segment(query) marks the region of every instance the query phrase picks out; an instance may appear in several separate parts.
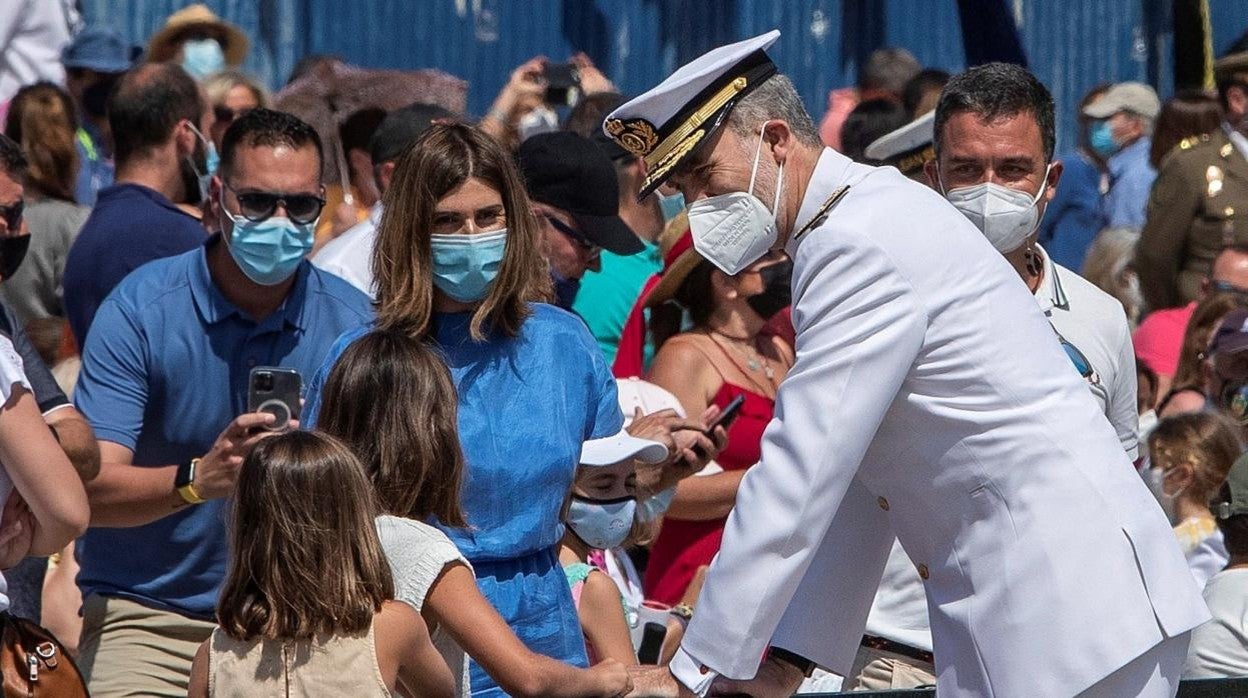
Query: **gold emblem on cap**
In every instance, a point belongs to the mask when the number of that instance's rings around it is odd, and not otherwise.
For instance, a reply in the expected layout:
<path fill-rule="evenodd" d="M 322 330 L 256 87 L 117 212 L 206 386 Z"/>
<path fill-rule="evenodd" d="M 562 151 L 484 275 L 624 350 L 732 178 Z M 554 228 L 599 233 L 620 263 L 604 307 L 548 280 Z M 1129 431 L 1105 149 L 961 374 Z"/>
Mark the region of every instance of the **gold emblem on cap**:
<path fill-rule="evenodd" d="M 619 119 L 608 119 L 605 124 L 606 130 L 616 141 L 619 145 L 637 157 L 643 157 L 650 153 L 658 142 L 658 136 L 652 124 L 643 119 L 632 119 L 626 122 Z"/>

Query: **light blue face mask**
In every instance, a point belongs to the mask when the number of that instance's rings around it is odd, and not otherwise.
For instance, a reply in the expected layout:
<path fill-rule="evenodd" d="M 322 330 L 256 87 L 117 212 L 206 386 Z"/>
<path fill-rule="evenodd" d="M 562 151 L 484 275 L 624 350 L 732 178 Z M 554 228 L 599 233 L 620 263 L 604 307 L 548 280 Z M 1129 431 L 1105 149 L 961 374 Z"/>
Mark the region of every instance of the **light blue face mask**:
<path fill-rule="evenodd" d="M 1097 121 L 1089 128 L 1089 145 L 1093 151 L 1095 153 L 1103 158 L 1107 158 L 1115 154 L 1118 150 L 1118 146 L 1115 142 L 1112 136 L 1112 130 L 1108 121 Z"/>
<path fill-rule="evenodd" d="M 222 45 L 216 40 L 211 38 L 187 40 L 182 44 L 182 67 L 195 79 L 201 81 L 225 69 L 226 65 Z"/>
<path fill-rule="evenodd" d="M 203 173 L 196 164 L 193 157 L 188 157 L 188 161 L 196 176 L 200 192 L 200 201 L 206 201 L 209 196 L 209 185 L 212 177 L 216 172 L 219 166 L 220 159 L 214 143 L 206 138 L 194 124 L 188 121 L 188 125 L 202 143 L 205 151 L 205 165 Z"/>
<path fill-rule="evenodd" d="M 567 516 L 567 524 L 578 537 L 592 548 L 606 550 L 619 546 L 625 541 L 632 527 L 637 507 L 636 499 L 632 497 L 603 501 L 584 499 L 573 495 Z"/>
<path fill-rule="evenodd" d="M 660 207 L 665 223 L 670 221 L 680 214 L 685 208 L 685 202 L 683 194 L 679 191 L 671 195 L 658 194 Z"/>
<path fill-rule="evenodd" d="M 231 214 L 222 202 L 222 209 L 234 224 L 229 237 L 228 246 L 232 257 L 246 276 L 257 284 L 271 286 L 279 284 L 294 274 L 300 263 L 313 247 L 316 221 L 302 226 L 285 217 L 274 216 L 261 221 L 253 222 L 240 215 Z"/>
<path fill-rule="evenodd" d="M 500 269 L 506 245 L 507 231 L 503 229 L 473 235 L 457 234 L 434 234 L 430 236 L 431 240 L 434 285 L 449 297 L 462 303 L 474 303 L 485 298 Z"/>

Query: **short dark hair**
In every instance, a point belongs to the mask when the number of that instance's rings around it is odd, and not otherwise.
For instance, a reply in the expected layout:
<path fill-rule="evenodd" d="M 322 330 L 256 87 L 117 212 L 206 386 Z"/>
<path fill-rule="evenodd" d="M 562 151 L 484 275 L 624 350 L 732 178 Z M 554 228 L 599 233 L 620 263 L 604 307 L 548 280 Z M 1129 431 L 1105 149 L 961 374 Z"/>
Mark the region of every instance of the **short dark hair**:
<path fill-rule="evenodd" d="M 911 119 L 915 118 L 917 109 L 923 101 L 924 95 L 932 91 L 941 91 L 951 78 L 950 73 L 939 69 L 929 68 L 921 71 L 907 82 L 901 93 L 902 102 L 907 114 Z"/>
<path fill-rule="evenodd" d="M 198 127 L 205 109 L 198 87 L 193 78 L 178 65 L 169 63 L 156 63 L 142 66 L 126 73 L 118 82 L 108 100 L 107 112 L 114 142 L 114 152 L 118 166 L 137 156 L 141 156 L 168 142 L 177 124 L 183 120 L 189 120 Z"/>
<path fill-rule="evenodd" d="M 235 120 L 225 132 L 222 142 L 219 170 L 222 177 L 229 176 L 238 147 L 278 146 L 283 145 L 297 149 L 312 144 L 316 150 L 318 161 L 318 178 L 323 162 L 322 142 L 316 130 L 300 119 L 288 113 L 259 107 L 246 112 Z"/>
<path fill-rule="evenodd" d="M 0 133 L 0 171 L 7 173 L 12 179 L 21 180 L 25 178 L 28 166 L 28 161 L 20 145 L 7 135 Z"/>
<path fill-rule="evenodd" d="M 970 111 L 985 123 L 1029 112 L 1034 117 L 1040 129 L 1045 158 L 1051 160 L 1054 153 L 1056 136 L 1053 98 L 1047 88 L 1031 73 L 1018 65 L 995 62 L 975 67 L 951 78 L 942 92 L 935 112 L 934 133 L 934 149 L 939 156 L 944 127 L 950 118 L 957 114 Z"/>
<path fill-rule="evenodd" d="M 909 120 L 904 106 L 893 100 L 880 98 L 860 102 L 846 117 L 841 130 L 842 154 L 857 162 L 865 162 L 865 150 L 875 140 L 905 125 Z"/>
<path fill-rule="evenodd" d="M 1217 518 L 1217 525 L 1223 536 L 1226 549 L 1231 558 L 1248 556 L 1248 514 L 1237 514 L 1224 518 Z M 1213 502 L 1231 502 L 1230 486 L 1224 482 Z M 1213 512 L 1217 513 L 1216 506 Z"/>

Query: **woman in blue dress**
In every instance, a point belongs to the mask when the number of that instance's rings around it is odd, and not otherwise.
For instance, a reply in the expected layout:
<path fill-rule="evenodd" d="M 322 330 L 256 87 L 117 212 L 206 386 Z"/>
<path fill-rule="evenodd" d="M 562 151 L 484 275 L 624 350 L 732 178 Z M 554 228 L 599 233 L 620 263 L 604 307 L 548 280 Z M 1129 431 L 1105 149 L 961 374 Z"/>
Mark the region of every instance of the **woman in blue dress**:
<path fill-rule="evenodd" d="M 534 651 L 583 667 L 587 660 L 577 616 L 555 549 L 563 533 L 559 513 L 573 479 L 583 441 L 617 434 L 622 426 L 614 379 L 581 319 L 543 302 L 550 294 L 549 273 L 539 250 L 539 231 L 522 184 L 509 155 L 487 135 L 465 124 L 434 125 L 399 159 L 386 197 L 373 256 L 378 326 L 429 339 L 442 350 L 458 392 L 458 427 L 466 463 L 462 500 L 469 527 L 443 529 L 474 567 L 479 587 L 521 639 Z M 331 365 L 348 345 L 371 328 L 363 327 L 340 338 L 310 386 L 305 414 L 314 420 L 319 404 L 319 389 Z M 494 680 L 473 663 L 471 681 L 473 695 L 500 695 Z"/>

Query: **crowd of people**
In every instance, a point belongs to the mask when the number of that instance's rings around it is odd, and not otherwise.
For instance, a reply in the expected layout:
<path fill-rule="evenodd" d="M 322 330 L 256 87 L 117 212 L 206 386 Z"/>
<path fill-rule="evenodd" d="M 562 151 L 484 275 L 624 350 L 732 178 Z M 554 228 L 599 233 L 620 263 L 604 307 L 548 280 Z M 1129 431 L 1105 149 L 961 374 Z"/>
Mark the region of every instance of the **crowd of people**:
<path fill-rule="evenodd" d="M 556 91 L 551 60 L 521 64 L 480 120 L 449 108 L 436 96 L 391 110 L 364 103 L 326 130 L 288 98 L 342 64 L 336 57 L 310 56 L 275 96 L 242 71 L 248 37 L 200 4 L 178 11 L 140 48 L 103 26 L 61 31 L 63 6 L 22 15 L 0 67 L 0 609 L 48 629 L 93 696 L 293 694 L 595 696 L 672 693 L 641 668 L 655 664 L 701 695 L 716 675 L 745 679 L 772 643 L 760 675 L 788 692 L 958 686 L 1010 693 L 1013 656 L 1067 630 L 1074 649 L 1080 624 L 1143 598 L 1153 620 L 1122 631 L 1122 652 L 1148 636 L 1183 677 L 1248 677 L 1248 116 L 1248 34 L 1216 61 L 1216 92 L 1181 91 L 1165 102 L 1141 82 L 1097 85 L 1076 105 L 1057 105 L 1038 78 L 1019 66 L 994 62 L 950 75 L 895 47 L 877 50 L 816 123 L 766 55 L 772 34 L 714 51 L 632 101 L 582 54 L 569 58 L 573 87 Z M 942 493 L 956 484 L 937 467 L 967 454 L 982 475 L 1007 456 L 1050 471 L 1022 490 L 1122 514 L 1128 541 L 1100 551 L 1105 571 L 1141 575 L 1141 589 L 1086 589 L 1068 561 L 1026 562 L 1088 617 L 1053 616 L 1030 642 L 982 649 L 983 677 L 960 666 L 950 624 L 977 622 L 944 587 L 959 553 L 922 538 L 947 534 L 965 544 L 1002 532 L 1094 557 L 1098 522 L 1045 519 L 1047 504 L 1024 510 L 1003 479 L 971 490 L 972 511 L 920 531 L 901 511 L 930 509 L 890 478 L 910 461 Z M 798 621 L 750 608 L 718 639 L 752 658 L 733 665 L 707 645 L 708 621 L 686 638 L 705 601 L 711 618 L 729 614 L 724 577 L 763 596 L 771 579 L 799 598 L 830 563 L 784 552 L 792 541 L 851 549 L 871 588 L 829 587 L 846 605 L 826 649 L 777 644 Z M 742 561 L 744 522 L 804 516 L 807 503 L 860 516 L 853 541 L 820 542 L 829 521 L 785 539 L 777 522 L 768 557 Z M 840 198 L 876 187 L 925 221 L 955 220 L 947 241 L 858 243 L 893 234 L 895 212 Z M 1110 674 L 1073 661 L 1050 689 L 1122 690 Z M 839 486 L 784 449 L 800 441 L 803 456 L 868 464 Z M 992 598 L 1019 618 L 1044 619 L 1043 597 L 1012 591 Z M 1057 151 L 1055 109 L 1075 109 L 1080 127 L 1073 147 Z M 767 489 L 785 470 L 809 476 L 802 502 Z M 818 420 L 840 416 L 866 439 L 860 449 Z M 822 258 L 823 278 L 797 261 L 804 234 Z M 1191 569 L 1175 591 L 1164 574 L 1170 553 Z M 815 182 L 834 175 L 848 184 L 814 199 Z M 741 219 L 771 238 L 743 242 Z M 901 392 L 874 401 L 868 386 Z M 839 215 L 846 232 L 819 228 Z M 981 414 L 973 429 L 957 411 Z"/>

